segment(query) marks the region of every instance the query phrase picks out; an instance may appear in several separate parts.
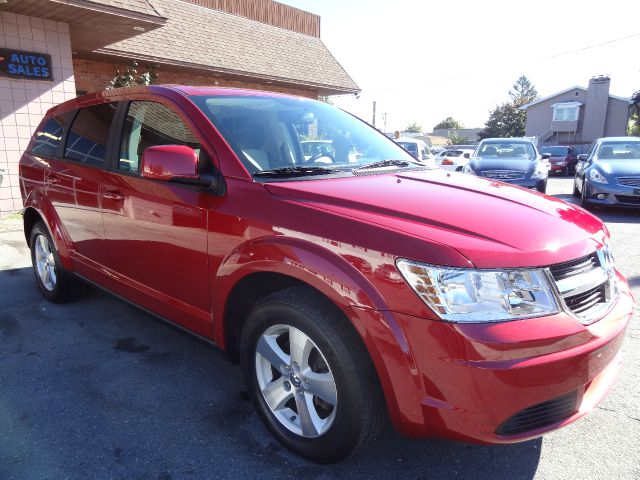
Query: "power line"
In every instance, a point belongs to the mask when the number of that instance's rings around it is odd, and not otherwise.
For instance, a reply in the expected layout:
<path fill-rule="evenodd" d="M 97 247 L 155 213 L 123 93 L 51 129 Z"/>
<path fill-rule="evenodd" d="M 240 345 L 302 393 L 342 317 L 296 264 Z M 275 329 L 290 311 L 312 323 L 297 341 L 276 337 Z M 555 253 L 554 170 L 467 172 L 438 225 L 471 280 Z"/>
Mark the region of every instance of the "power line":
<path fill-rule="evenodd" d="M 640 36 L 640 32 L 638 32 L 633 34 L 580 48 L 559 53 L 533 60 L 533 62 L 539 62 L 556 58 L 592 49 L 626 40 Z M 432 85 L 467 79 L 480 75 L 484 75 L 484 72 L 480 71 L 476 72 L 470 72 L 438 79 L 433 79 L 425 81 L 421 81 L 420 85 Z M 369 95 L 374 94 L 386 93 L 405 90 L 406 86 L 395 87 L 367 92 Z"/>
<path fill-rule="evenodd" d="M 639 36 L 640 36 L 640 32 L 637 33 L 607 41 L 581 48 L 564 52 L 541 58 L 540 60 L 544 60 L 551 59 L 570 54 L 584 51 L 625 40 Z"/>

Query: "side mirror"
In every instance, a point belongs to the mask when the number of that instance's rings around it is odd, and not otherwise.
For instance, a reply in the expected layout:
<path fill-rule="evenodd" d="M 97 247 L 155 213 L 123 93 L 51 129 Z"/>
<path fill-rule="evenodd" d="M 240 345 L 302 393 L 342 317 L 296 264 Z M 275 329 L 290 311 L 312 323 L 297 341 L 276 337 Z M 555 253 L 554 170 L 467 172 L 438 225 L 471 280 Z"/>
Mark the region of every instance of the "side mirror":
<path fill-rule="evenodd" d="M 470 157 L 470 153 L 465 153 L 464 152 L 463 157 L 469 159 Z"/>
<path fill-rule="evenodd" d="M 577 159 L 579 162 L 586 161 L 588 159 L 588 155 L 586 154 L 579 154 L 577 157 Z"/>
<path fill-rule="evenodd" d="M 144 150 L 141 163 L 141 174 L 143 178 L 176 182 L 200 186 L 210 188 L 217 184 L 219 179 L 218 176 L 206 175 L 198 173 L 198 155 L 194 149 L 188 146 L 182 145 L 159 145 L 150 147 Z"/>
<path fill-rule="evenodd" d="M 549 153 L 543 153 L 541 154 L 541 158 L 542 160 L 546 160 L 550 158 L 551 158 L 551 154 Z"/>

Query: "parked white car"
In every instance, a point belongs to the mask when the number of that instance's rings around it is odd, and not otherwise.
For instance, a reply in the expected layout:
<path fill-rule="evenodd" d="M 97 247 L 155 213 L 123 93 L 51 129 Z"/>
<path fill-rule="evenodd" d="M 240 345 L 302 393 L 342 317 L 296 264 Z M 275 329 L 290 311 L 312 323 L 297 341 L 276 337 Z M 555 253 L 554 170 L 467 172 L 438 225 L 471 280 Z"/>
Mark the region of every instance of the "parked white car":
<path fill-rule="evenodd" d="M 431 152 L 427 145 L 423 140 L 406 137 L 401 137 L 393 140 L 417 159 L 424 163 L 435 167 L 435 156 Z"/>
<path fill-rule="evenodd" d="M 461 171 L 468 162 L 474 151 L 473 149 L 447 149 L 436 156 L 436 166 L 446 170 L 455 171 Z"/>

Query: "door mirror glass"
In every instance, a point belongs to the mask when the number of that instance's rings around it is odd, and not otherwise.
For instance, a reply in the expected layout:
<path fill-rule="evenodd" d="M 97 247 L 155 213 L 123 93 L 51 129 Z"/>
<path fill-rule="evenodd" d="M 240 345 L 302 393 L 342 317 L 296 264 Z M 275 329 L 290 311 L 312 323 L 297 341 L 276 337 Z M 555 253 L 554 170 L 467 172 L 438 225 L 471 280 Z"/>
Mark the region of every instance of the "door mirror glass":
<path fill-rule="evenodd" d="M 587 154 L 580 154 L 577 156 L 577 160 L 580 162 L 583 162 L 587 160 L 588 156 Z"/>
<path fill-rule="evenodd" d="M 542 159 L 545 160 L 549 159 L 551 156 L 551 154 L 549 153 L 542 153 L 541 156 Z"/>
<path fill-rule="evenodd" d="M 159 180 L 176 180 L 197 181 L 200 176 L 197 171 L 198 167 L 198 156 L 195 150 L 189 146 L 181 145 L 161 145 L 149 147 L 145 149 L 142 157 L 141 173 L 143 178 Z"/>

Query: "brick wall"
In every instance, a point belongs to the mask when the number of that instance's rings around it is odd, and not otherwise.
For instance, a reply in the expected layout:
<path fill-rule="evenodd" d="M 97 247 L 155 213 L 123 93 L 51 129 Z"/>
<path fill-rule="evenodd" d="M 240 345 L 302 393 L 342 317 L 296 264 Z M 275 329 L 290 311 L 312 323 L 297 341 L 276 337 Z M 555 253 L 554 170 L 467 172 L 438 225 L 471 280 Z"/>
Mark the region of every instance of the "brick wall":
<path fill-rule="evenodd" d="M 35 81 L 0 77 L 0 122 L 2 135 L 0 139 L 0 169 L 4 170 L 3 181 L 0 187 L 0 217 L 23 207 L 19 188 L 18 163 L 21 155 L 28 143 L 33 132 L 49 108 L 68 99 L 75 97 L 75 90 L 69 29 L 68 24 L 57 22 L 6 12 L 2 12 L 0 20 L 0 47 L 40 53 L 47 53 L 51 55 L 53 81 Z"/>
<path fill-rule="evenodd" d="M 203 85 L 214 86 L 216 81 L 218 86 L 224 87 L 245 88 L 273 91 L 313 98 L 318 98 L 318 92 L 314 90 L 300 89 L 276 86 L 271 84 L 244 82 L 228 79 L 223 76 L 202 75 L 185 72 L 169 71 L 160 66 L 157 70 L 158 76 L 157 84 Z M 117 70 L 123 71 L 127 68 L 126 64 L 111 63 L 93 60 L 82 59 L 74 57 L 73 64 L 77 91 L 88 92 L 99 91 L 103 90 L 114 76 Z M 139 62 L 142 71 L 145 63 Z"/>

